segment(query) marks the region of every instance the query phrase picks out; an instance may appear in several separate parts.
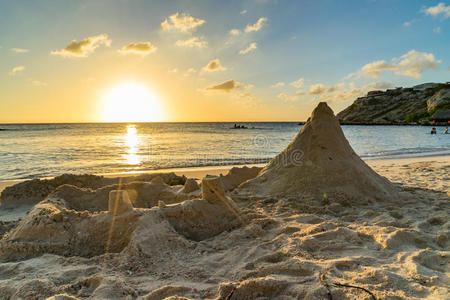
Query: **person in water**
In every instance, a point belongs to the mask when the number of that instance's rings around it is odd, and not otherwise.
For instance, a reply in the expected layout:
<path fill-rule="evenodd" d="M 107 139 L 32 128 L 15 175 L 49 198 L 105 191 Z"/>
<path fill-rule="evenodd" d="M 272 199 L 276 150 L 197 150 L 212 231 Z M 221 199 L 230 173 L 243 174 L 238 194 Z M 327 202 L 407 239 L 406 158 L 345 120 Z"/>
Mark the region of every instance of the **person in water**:
<path fill-rule="evenodd" d="M 430 134 L 437 134 L 436 128 L 434 126 L 431 130 Z"/>
<path fill-rule="evenodd" d="M 448 129 L 448 127 L 446 127 L 444 134 L 449 134 Z"/>

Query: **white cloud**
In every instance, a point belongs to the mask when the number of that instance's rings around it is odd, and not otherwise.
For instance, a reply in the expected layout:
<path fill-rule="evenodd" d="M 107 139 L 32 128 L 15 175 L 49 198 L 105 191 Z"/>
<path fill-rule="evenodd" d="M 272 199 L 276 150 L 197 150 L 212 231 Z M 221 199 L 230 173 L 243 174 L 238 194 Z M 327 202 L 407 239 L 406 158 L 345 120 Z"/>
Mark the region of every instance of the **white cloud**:
<path fill-rule="evenodd" d="M 178 30 L 184 32 L 191 31 L 189 30 L 194 30 L 198 27 L 204 24 L 207 21 L 197 18 L 195 18 L 187 14 L 179 14 L 178 12 L 174 14 L 165 19 L 161 24 L 161 28 L 164 30 Z"/>
<path fill-rule="evenodd" d="M 299 78 L 299 79 L 290 83 L 290 85 L 296 88 L 301 88 L 304 84 L 304 78 Z"/>
<path fill-rule="evenodd" d="M 52 51 L 51 54 L 53 55 L 57 55 L 65 57 L 86 57 L 90 53 L 94 52 L 96 49 L 102 45 L 109 47 L 111 45 L 111 41 L 106 34 L 100 34 L 100 35 L 89 37 L 84 39 L 79 42 L 72 40 L 64 49 Z"/>
<path fill-rule="evenodd" d="M 394 58 L 390 64 L 384 60 L 382 60 L 370 63 L 363 66 L 361 70 L 362 74 L 368 77 L 376 78 L 380 77 L 383 71 L 389 70 L 393 70 L 397 74 L 411 77 L 420 78 L 423 71 L 428 70 L 435 69 L 439 67 L 441 63 L 441 60 L 436 60 L 433 54 L 424 52 L 419 52 L 415 50 L 412 50 L 407 53 L 403 55 L 399 58 Z"/>
<path fill-rule="evenodd" d="M 396 72 L 398 74 L 418 78 L 420 78 L 423 71 L 428 70 L 435 69 L 439 67 L 441 63 L 441 60 L 436 60 L 432 53 L 419 52 L 412 50 L 407 53 L 401 56 L 401 58 L 396 64 L 397 69 Z"/>
<path fill-rule="evenodd" d="M 441 15 L 445 18 L 449 18 L 450 16 L 450 5 L 447 5 L 441 2 L 437 5 L 432 7 L 425 8 L 423 11 L 425 14 L 430 15 L 436 17 L 440 15 Z"/>
<path fill-rule="evenodd" d="M 284 93 L 279 93 L 277 96 L 277 98 L 283 100 L 285 102 L 292 102 L 297 100 L 299 98 L 295 95 L 296 96 L 290 96 Z"/>
<path fill-rule="evenodd" d="M 243 15 L 247 13 L 247 10 L 243 10 L 239 13 Z"/>
<path fill-rule="evenodd" d="M 222 66 L 219 59 L 213 59 L 215 60 L 212 60 L 201 70 L 205 71 L 210 72 L 218 71 L 222 71 L 226 70 L 226 68 Z"/>
<path fill-rule="evenodd" d="M 231 29 L 229 32 L 230 34 L 236 36 L 240 34 L 242 32 L 238 29 Z"/>
<path fill-rule="evenodd" d="M 15 48 L 11 48 L 11 52 L 12 51 L 16 53 L 25 53 L 29 52 L 29 49 Z"/>
<path fill-rule="evenodd" d="M 33 86 L 40 87 L 44 87 L 48 85 L 46 82 L 44 82 L 37 80 L 32 80 L 31 82 Z"/>
<path fill-rule="evenodd" d="M 119 53 L 124 54 L 133 54 L 146 55 L 156 51 L 157 47 L 153 45 L 149 42 L 139 42 L 135 43 L 131 43 L 123 47 L 119 50 Z"/>
<path fill-rule="evenodd" d="M 176 46 L 182 47 L 195 48 L 193 47 L 199 48 L 203 48 L 207 47 L 207 42 L 202 38 L 204 37 L 192 37 L 185 40 L 179 40 L 175 42 Z"/>
<path fill-rule="evenodd" d="M 258 19 L 256 23 L 252 25 L 248 24 L 245 29 L 245 32 L 255 32 L 260 30 L 265 22 L 267 21 L 267 18 L 263 17 L 262 17 Z"/>
<path fill-rule="evenodd" d="M 276 83 L 272 85 L 271 84 L 271 88 L 277 88 L 285 86 L 285 83 L 283 82 L 278 82 Z"/>
<path fill-rule="evenodd" d="M 412 21 L 405 21 L 403 24 L 404 27 L 408 27 L 412 25 Z"/>
<path fill-rule="evenodd" d="M 256 49 L 257 49 L 257 43 L 253 42 L 246 48 L 239 51 L 240 54 L 244 55 Z"/>
<path fill-rule="evenodd" d="M 364 65 L 361 70 L 365 76 L 370 77 L 376 78 L 380 77 L 383 71 L 388 70 L 394 70 L 396 67 L 393 65 L 388 63 L 384 60 L 379 60 L 381 61 L 377 61 Z"/>
<path fill-rule="evenodd" d="M 9 75 L 14 76 L 21 72 L 23 72 L 25 70 L 25 66 L 17 66 L 13 68 L 9 73 Z"/>

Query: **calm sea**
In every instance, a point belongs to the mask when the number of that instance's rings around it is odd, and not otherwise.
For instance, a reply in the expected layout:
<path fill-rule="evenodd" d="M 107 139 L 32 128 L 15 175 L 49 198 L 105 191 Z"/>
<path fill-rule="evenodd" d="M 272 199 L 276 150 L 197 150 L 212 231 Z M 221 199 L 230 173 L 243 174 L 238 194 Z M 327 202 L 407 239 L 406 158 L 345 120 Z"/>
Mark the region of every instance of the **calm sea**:
<path fill-rule="evenodd" d="M 47 177 L 68 173 L 90 173 L 101 174 L 143 171 L 168 168 L 265 163 L 286 147 L 302 127 L 294 123 L 240 123 L 250 129 L 233 130 L 233 123 L 154 123 L 120 124 L 24 124 L 16 125 L 10 124 L 0 125 L 0 145 L 0 180 Z M 377 158 L 422 155 L 450 154 L 450 135 L 441 134 L 445 128 L 438 128 L 438 135 L 429 135 L 430 127 L 414 126 L 343 126 L 344 133 L 357 153 L 364 158 Z"/>

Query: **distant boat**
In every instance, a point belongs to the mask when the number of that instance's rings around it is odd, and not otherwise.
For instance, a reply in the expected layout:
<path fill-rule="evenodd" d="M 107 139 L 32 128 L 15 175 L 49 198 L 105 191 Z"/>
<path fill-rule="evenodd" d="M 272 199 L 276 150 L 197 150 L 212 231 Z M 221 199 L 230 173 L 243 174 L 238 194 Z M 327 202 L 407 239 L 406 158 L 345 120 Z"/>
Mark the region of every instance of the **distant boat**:
<path fill-rule="evenodd" d="M 231 127 L 231 129 L 247 129 L 249 128 L 243 125 L 236 125 L 235 123 L 234 127 Z"/>

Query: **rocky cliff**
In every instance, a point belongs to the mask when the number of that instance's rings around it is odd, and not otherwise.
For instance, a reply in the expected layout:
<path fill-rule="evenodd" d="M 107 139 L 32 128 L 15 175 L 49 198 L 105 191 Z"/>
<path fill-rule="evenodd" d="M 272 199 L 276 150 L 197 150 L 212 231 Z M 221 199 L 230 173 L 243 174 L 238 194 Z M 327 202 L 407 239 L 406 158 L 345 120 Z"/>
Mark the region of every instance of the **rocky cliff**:
<path fill-rule="evenodd" d="M 371 91 L 364 97 L 357 98 L 352 104 L 337 115 L 341 123 L 354 124 L 393 124 L 416 123 L 421 123 L 433 120 L 444 122 L 450 120 L 450 82 L 445 83 L 427 83 L 408 88 L 401 88 L 391 89 L 384 91 Z"/>

